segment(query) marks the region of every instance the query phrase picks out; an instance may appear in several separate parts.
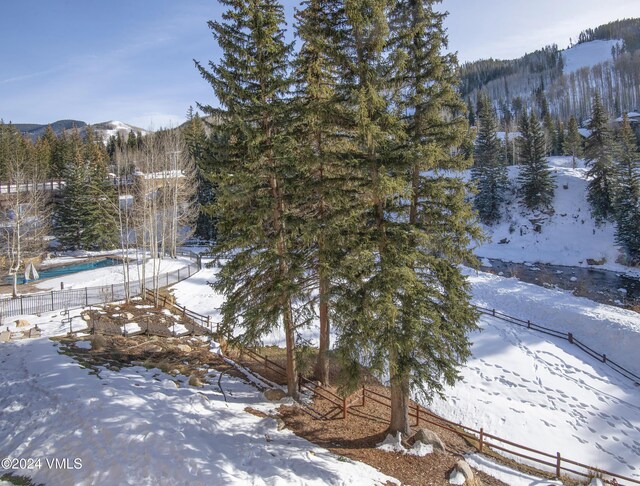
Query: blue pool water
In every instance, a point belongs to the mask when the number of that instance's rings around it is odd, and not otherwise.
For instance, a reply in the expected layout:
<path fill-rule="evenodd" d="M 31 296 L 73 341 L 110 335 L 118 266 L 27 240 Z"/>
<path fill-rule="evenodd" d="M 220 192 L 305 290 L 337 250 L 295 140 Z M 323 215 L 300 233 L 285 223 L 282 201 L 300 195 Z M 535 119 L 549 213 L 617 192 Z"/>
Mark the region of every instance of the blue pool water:
<path fill-rule="evenodd" d="M 39 280 L 57 277 L 64 275 L 75 273 L 83 271 L 113 266 L 122 263 L 118 260 L 110 258 L 106 258 L 104 259 L 91 261 L 75 264 L 46 269 L 38 270 L 39 276 Z M 24 275 L 18 275 L 18 284 L 24 284 Z M 5 282 L 12 283 L 13 279 L 11 276 L 5 278 Z"/>

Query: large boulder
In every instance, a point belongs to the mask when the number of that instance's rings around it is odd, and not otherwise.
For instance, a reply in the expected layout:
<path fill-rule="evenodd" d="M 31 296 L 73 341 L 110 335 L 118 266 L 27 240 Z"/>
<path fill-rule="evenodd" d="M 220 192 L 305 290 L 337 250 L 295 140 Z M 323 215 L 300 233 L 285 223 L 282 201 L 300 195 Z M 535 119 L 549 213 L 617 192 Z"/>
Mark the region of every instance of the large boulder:
<path fill-rule="evenodd" d="M 434 452 L 446 452 L 446 447 L 443 442 L 438 435 L 434 432 L 428 429 L 421 428 L 411 437 L 411 441 L 414 445 L 417 442 L 421 442 L 426 445 L 432 445 Z"/>
<path fill-rule="evenodd" d="M 482 486 L 481 480 L 475 476 L 471 468 L 467 462 L 461 459 L 456 464 L 449 476 L 449 483 L 454 485 L 463 486 Z"/>
<path fill-rule="evenodd" d="M 106 348 L 107 343 L 105 337 L 100 334 L 95 334 L 91 339 L 91 350 L 97 352 L 101 352 L 105 350 Z"/>
<path fill-rule="evenodd" d="M 191 374 L 189 378 L 188 383 L 190 386 L 197 387 L 202 387 L 205 385 L 204 384 L 199 376 L 195 374 Z"/>
<path fill-rule="evenodd" d="M 184 353 L 189 353 L 193 350 L 192 349 L 189 345 L 185 344 L 180 344 L 175 347 L 178 349 L 178 350 Z"/>
<path fill-rule="evenodd" d="M 286 397 L 286 393 L 284 390 L 277 388 L 270 388 L 264 391 L 264 396 L 267 400 L 272 401 L 279 401 Z"/>

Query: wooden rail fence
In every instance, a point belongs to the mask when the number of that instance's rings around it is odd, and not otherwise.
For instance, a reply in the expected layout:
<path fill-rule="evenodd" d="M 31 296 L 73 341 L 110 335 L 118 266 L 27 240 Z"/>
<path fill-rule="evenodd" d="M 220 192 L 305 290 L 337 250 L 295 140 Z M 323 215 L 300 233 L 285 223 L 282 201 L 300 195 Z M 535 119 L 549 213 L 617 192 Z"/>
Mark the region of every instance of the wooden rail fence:
<path fill-rule="evenodd" d="M 612 484 L 613 479 L 640 485 L 640 480 L 635 479 L 585 464 L 563 456 L 560 452 L 551 453 L 535 449 L 509 440 L 485 431 L 482 427 L 478 429 L 442 418 L 418 404 L 412 404 L 409 408 L 409 417 L 415 420 L 415 427 L 427 424 L 450 431 L 466 439 L 476 447 L 479 453 L 486 453 L 490 450 L 497 451 L 522 459 L 536 465 L 545 466 L 552 469 L 558 478 L 567 473 L 586 478 L 599 474 L 606 478 L 606 482 Z M 350 408 L 357 404 L 364 406 L 369 399 L 391 410 L 391 401 L 390 397 L 365 386 L 351 396 L 340 396 L 328 389 L 320 386 L 301 375 L 299 381 L 300 390 L 305 390 L 320 397 L 334 406 L 330 411 L 322 413 L 308 406 L 306 412 L 315 418 L 321 420 L 340 418 L 347 420 Z M 492 309 L 478 308 L 481 312 L 509 322 L 571 341 L 569 337 L 571 333 L 563 333 L 499 313 Z M 247 347 L 239 346 L 240 350 L 256 362 L 285 379 L 287 368 Z M 211 323 L 210 316 L 205 316 L 175 304 L 169 304 L 175 310 L 206 324 L 206 328 L 218 338 L 217 326 Z M 587 348 L 594 354 L 598 356 L 591 348 Z M 578 341 L 573 336 L 573 344 Z M 635 375 L 620 367 L 619 369 Z"/>
<path fill-rule="evenodd" d="M 640 376 L 625 368 L 621 365 L 612 360 L 604 354 L 599 353 L 587 345 L 578 340 L 574 334 L 569 332 L 563 332 L 533 323 L 529 320 L 524 320 L 496 311 L 496 309 L 490 309 L 479 306 L 474 306 L 481 314 L 488 315 L 505 322 L 565 340 L 574 345 L 589 355 L 605 364 L 619 374 L 632 381 L 635 385 L 640 386 Z"/>

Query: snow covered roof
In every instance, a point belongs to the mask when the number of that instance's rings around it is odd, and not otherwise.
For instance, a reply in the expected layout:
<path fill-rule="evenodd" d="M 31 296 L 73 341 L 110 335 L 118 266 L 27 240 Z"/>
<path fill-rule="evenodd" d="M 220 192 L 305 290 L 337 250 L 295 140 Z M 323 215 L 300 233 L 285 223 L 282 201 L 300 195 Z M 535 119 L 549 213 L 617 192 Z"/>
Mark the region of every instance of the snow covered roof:
<path fill-rule="evenodd" d="M 639 122 L 640 120 L 640 113 L 635 111 L 632 111 L 627 113 L 627 115 L 630 121 Z M 616 122 L 621 123 L 623 122 L 623 116 L 616 118 Z"/>
<path fill-rule="evenodd" d="M 586 138 L 587 138 L 591 135 L 591 131 L 589 129 L 583 128 L 579 128 L 578 131 L 580 135 Z"/>
<path fill-rule="evenodd" d="M 134 176 L 139 177 L 146 179 L 167 179 L 180 178 L 185 177 L 184 171 L 180 170 L 171 170 L 163 171 L 152 173 L 144 173 L 138 170 L 134 171 Z"/>
<path fill-rule="evenodd" d="M 521 132 L 517 131 L 513 131 L 515 132 L 509 132 L 508 137 L 509 135 L 509 140 L 512 140 L 516 138 L 520 138 L 521 136 Z M 502 131 L 498 131 L 497 133 L 496 131 L 497 138 L 502 141 L 504 141 L 506 137 L 506 132 Z"/>

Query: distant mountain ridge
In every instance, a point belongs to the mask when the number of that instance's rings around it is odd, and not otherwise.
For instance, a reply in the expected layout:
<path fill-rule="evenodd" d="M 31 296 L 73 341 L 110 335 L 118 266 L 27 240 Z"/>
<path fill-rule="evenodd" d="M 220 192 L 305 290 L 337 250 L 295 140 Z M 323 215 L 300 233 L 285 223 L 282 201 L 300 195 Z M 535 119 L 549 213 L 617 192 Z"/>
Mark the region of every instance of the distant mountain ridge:
<path fill-rule="evenodd" d="M 49 124 L 32 124 L 26 123 L 14 124 L 17 130 L 26 135 L 36 139 L 43 136 L 47 127 L 51 126 L 55 134 L 59 136 L 63 133 L 70 130 L 77 129 L 83 136 L 88 126 L 86 122 L 78 120 L 60 120 Z M 104 122 L 98 123 L 91 125 L 97 135 L 102 141 L 106 143 L 110 136 L 120 134 L 126 138 L 130 131 L 139 132 L 145 136 L 148 132 L 138 127 L 122 122 L 114 120 Z"/>
<path fill-rule="evenodd" d="M 577 43 L 562 51 L 556 45 L 551 45 L 513 60 L 486 59 L 463 64 L 460 68 L 460 93 L 473 105 L 480 91 L 485 91 L 501 113 L 508 111 L 516 113 L 523 107 L 540 107 L 541 93 L 547 97 L 549 113 L 566 121 L 571 114 L 583 119 L 587 117 L 591 108 L 591 100 L 596 93 L 600 94 L 606 108 L 612 115 L 619 116 L 624 112 L 640 110 L 640 18 L 636 18 L 616 21 L 580 33 Z"/>

